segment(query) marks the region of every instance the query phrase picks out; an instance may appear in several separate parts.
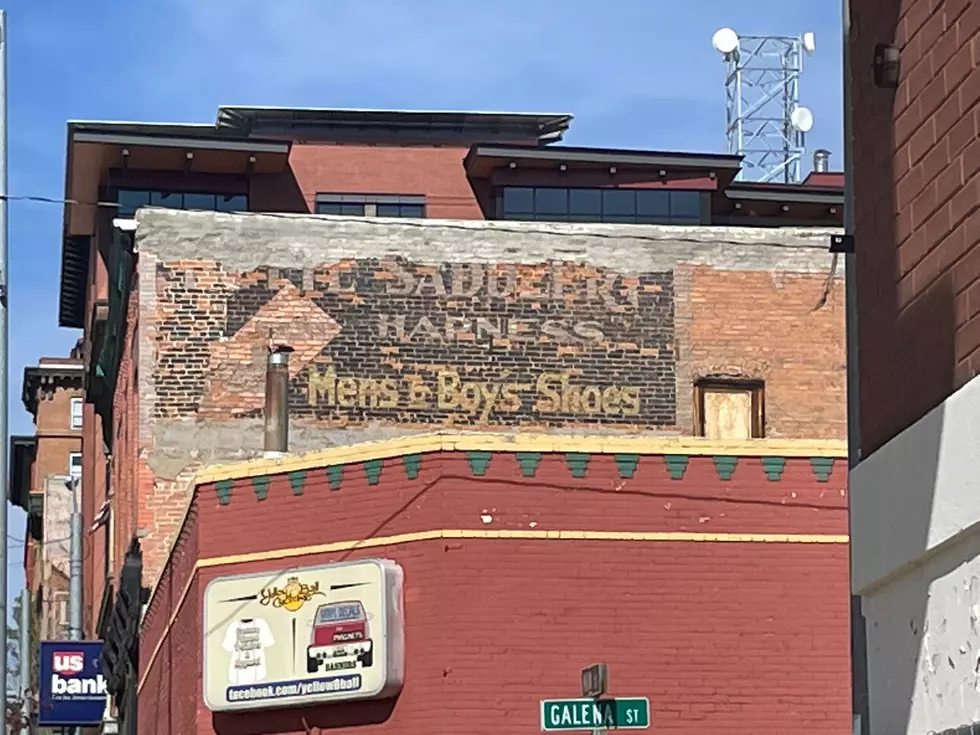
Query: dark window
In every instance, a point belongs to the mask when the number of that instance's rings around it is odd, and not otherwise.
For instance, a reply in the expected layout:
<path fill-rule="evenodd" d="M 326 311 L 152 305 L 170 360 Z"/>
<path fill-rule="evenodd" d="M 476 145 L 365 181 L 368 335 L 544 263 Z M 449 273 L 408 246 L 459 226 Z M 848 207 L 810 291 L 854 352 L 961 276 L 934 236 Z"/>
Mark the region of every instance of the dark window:
<path fill-rule="evenodd" d="M 120 217 L 132 217 L 137 209 L 149 205 L 150 201 L 150 192 L 146 191 L 132 190 L 119 190 L 117 193 L 118 212 Z"/>
<path fill-rule="evenodd" d="M 425 218 L 425 196 L 415 195 L 340 194 L 339 194 L 317 194 L 313 210 L 317 214 L 355 216 L 370 216 L 404 218 Z"/>
<path fill-rule="evenodd" d="M 358 216 L 364 216 L 365 212 L 365 208 L 363 203 L 332 202 L 316 202 L 315 209 L 315 214 Z"/>
<path fill-rule="evenodd" d="M 184 193 L 184 208 L 188 210 L 216 211 L 217 207 L 217 197 L 213 194 Z"/>
<path fill-rule="evenodd" d="M 602 222 L 648 224 L 696 224 L 702 221 L 702 203 L 706 194 L 696 191 L 653 189 L 562 188 L 558 187 L 504 187 L 497 196 L 497 218 L 504 219 L 534 221 Z"/>
<path fill-rule="evenodd" d="M 376 205 L 376 216 L 381 217 L 424 218 L 424 205 L 420 204 L 392 204 L 380 203 Z"/>
<path fill-rule="evenodd" d="M 636 223 L 636 191 L 629 189 L 607 189 L 602 191 L 603 221 L 612 222 Z"/>
<path fill-rule="evenodd" d="M 569 189 L 569 217 L 570 221 L 587 222 L 597 222 L 602 220 L 602 202 L 601 189 Z"/>
<path fill-rule="evenodd" d="M 216 207 L 218 211 L 233 212 L 238 212 L 247 211 L 247 197 L 244 195 L 217 195 L 216 200 Z"/>
<path fill-rule="evenodd" d="M 503 219 L 520 219 L 533 218 L 534 212 L 534 189 L 530 188 L 516 187 L 508 187 L 503 190 Z"/>
<path fill-rule="evenodd" d="M 248 210 L 247 197 L 239 194 L 231 195 L 197 192 L 182 192 L 130 189 L 119 189 L 116 193 L 116 200 L 118 204 L 118 216 L 123 217 L 132 217 L 138 208 L 148 206 L 188 210 L 240 212 Z"/>

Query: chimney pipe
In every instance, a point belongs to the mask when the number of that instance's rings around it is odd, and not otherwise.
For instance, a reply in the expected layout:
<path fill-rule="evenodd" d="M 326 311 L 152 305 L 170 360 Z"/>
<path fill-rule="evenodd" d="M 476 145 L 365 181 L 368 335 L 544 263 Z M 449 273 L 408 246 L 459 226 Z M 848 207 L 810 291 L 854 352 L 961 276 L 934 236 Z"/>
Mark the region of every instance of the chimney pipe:
<path fill-rule="evenodd" d="M 813 171 L 816 173 L 826 173 L 829 169 L 830 151 L 825 149 L 816 149 L 813 154 Z"/>
<path fill-rule="evenodd" d="M 294 350 L 286 345 L 270 346 L 266 374 L 264 420 L 264 456 L 268 458 L 284 456 L 288 451 L 288 425 L 289 421 L 288 408 L 289 354 Z"/>

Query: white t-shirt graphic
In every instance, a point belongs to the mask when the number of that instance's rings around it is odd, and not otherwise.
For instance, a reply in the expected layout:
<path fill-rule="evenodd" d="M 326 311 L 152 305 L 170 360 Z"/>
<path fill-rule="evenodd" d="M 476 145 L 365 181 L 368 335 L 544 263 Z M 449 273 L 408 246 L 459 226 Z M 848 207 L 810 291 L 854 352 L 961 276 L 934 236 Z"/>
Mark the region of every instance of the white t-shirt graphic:
<path fill-rule="evenodd" d="M 275 644 L 269 625 L 262 619 L 240 619 L 230 624 L 226 632 L 223 647 L 230 655 L 228 678 L 231 686 L 253 684 L 262 681 L 266 675 L 265 649 Z"/>

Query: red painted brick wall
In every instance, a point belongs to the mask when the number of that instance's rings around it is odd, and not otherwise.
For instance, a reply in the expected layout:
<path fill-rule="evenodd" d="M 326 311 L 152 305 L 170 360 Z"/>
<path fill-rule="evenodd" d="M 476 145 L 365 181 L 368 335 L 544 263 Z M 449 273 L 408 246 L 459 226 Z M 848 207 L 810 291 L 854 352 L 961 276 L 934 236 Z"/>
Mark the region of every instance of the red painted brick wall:
<path fill-rule="evenodd" d="M 495 453 L 484 477 L 474 477 L 464 453 L 425 454 L 419 478 L 407 481 L 400 459 L 386 459 L 378 485 L 369 485 L 361 466 L 347 466 L 340 488 L 330 491 L 323 469 L 309 471 L 301 495 L 294 495 L 285 476 L 272 477 L 265 500 L 258 500 L 249 480 L 235 482 L 228 505 L 219 505 L 214 486 L 200 487 L 193 514 L 151 604 L 144 629 L 141 733 L 146 735 L 300 733 L 333 727 L 337 733 L 486 733 L 538 731 L 538 699 L 577 695 L 579 668 L 597 660 L 610 663 L 612 694 L 650 697 L 654 731 L 673 734 L 791 732 L 850 733 L 847 549 L 843 544 L 746 543 L 524 539 L 439 539 L 354 551 L 203 569 L 178 609 L 195 550 L 202 558 L 438 529 L 648 531 L 846 534 L 845 468 L 839 460 L 828 483 L 818 482 L 807 459 L 788 459 L 780 481 L 767 480 L 758 458 L 741 458 L 731 481 L 719 481 L 711 458 L 692 458 L 683 480 L 669 479 L 662 457 L 642 457 L 633 478 L 621 479 L 611 456 L 593 455 L 584 478 L 572 478 L 563 455 L 545 454 L 533 477 L 521 477 L 514 456 Z M 212 717 L 200 701 L 199 616 L 201 589 L 214 576 L 366 556 L 384 556 L 397 560 L 405 570 L 407 674 L 398 700 Z M 186 674 L 178 683 L 165 681 L 178 656 Z M 197 711 L 196 730 L 188 717 Z"/>
<path fill-rule="evenodd" d="M 852 3 L 852 74 L 854 109 L 854 159 L 859 318 L 859 351 L 862 451 L 865 456 L 943 401 L 980 370 L 980 250 L 978 246 L 980 191 L 980 68 L 977 55 L 980 27 L 980 4 L 966 0 L 873 0 Z M 897 90 L 879 89 L 872 83 L 874 45 L 894 42 L 901 50 L 901 80 Z"/>

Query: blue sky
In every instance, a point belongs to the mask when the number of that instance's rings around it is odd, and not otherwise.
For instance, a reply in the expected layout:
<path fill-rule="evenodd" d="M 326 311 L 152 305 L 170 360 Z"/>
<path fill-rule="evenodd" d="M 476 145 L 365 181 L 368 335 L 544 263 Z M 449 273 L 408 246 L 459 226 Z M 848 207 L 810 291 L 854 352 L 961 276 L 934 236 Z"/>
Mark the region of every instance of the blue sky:
<path fill-rule="evenodd" d="M 566 144 L 723 152 L 724 148 L 724 65 L 709 43 L 714 30 L 727 25 L 746 35 L 793 35 L 807 30 L 816 33 L 817 53 L 809 59 L 801 82 L 801 100 L 815 112 L 816 123 L 808 141 L 808 148 L 827 147 L 839 165 L 842 133 L 839 3 L 760 0 L 740 3 L 706 0 L 679 3 L 644 0 L 587 1 L 501 0 L 492 3 L 457 0 L 234 0 L 86 0 L 8 0 L 9 188 L 11 196 L 63 197 L 66 120 L 87 119 L 211 122 L 219 104 L 572 112 L 576 117 Z M 10 296 L 10 432 L 31 433 L 31 420 L 19 400 L 23 368 L 43 355 L 65 355 L 79 334 L 56 327 L 62 208 L 56 205 L 14 201 L 9 208 Z M 20 589 L 24 517 L 16 510 L 10 515 L 9 590 Z"/>

